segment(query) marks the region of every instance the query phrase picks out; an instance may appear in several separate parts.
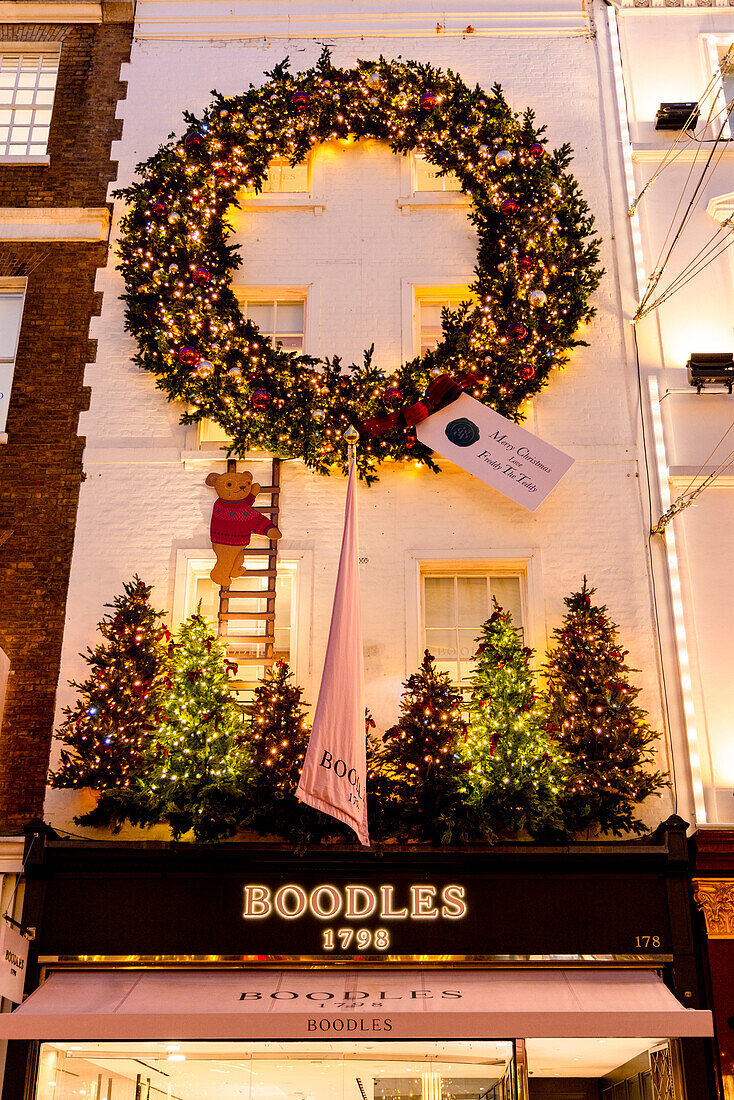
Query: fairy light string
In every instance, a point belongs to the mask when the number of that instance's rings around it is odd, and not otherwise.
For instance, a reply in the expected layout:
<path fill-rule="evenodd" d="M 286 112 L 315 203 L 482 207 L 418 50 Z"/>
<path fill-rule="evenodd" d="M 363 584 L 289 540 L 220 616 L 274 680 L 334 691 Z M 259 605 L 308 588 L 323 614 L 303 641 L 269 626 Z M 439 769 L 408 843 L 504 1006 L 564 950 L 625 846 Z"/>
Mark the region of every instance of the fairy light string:
<path fill-rule="evenodd" d="M 364 430 L 365 421 L 421 399 L 432 377 L 448 373 L 473 395 L 511 418 L 522 419 L 521 404 L 540 391 L 578 342 L 577 330 L 594 315 L 589 300 L 601 277 L 592 217 L 568 166 L 572 155 L 568 144 L 549 152 L 531 111 L 513 113 L 497 84 L 488 92 L 465 85 L 456 74 L 420 62 L 396 60 L 358 61 L 352 69 L 334 68 L 327 49 L 313 68 L 291 75 L 286 60 L 274 68 L 263 85 L 229 98 L 217 94 L 200 117 L 186 113 L 187 133 L 172 138 L 139 168 L 140 181 L 115 193 L 127 203 L 118 249 L 126 290 L 126 325 L 138 342 L 137 363 L 152 374 L 167 397 L 185 402 L 184 424 L 213 419 L 231 439 L 231 455 L 259 449 L 300 459 L 320 474 L 348 466 L 344 432 L 351 422 L 360 425 L 359 475 L 370 483 L 383 459 L 410 457 L 433 467 L 431 455 L 404 426 L 374 437 Z M 441 173 L 454 172 L 471 202 L 470 219 L 476 229 L 478 248 L 472 301 L 443 317 L 443 337 L 438 347 L 388 373 L 373 363 L 371 350 L 345 370 L 337 356 L 321 360 L 275 347 L 241 314 L 231 284 L 242 258 L 231 240 L 226 215 L 242 188 L 259 193 L 274 157 L 299 165 L 323 141 L 371 139 L 385 142 L 395 154 L 422 153 Z"/>

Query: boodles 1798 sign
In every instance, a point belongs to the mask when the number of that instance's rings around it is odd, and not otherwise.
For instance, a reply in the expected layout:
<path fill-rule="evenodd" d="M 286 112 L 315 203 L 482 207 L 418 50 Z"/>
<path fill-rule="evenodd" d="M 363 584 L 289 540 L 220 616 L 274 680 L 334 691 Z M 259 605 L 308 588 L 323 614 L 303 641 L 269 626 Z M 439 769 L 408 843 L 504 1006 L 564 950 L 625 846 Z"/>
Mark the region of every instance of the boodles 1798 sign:
<path fill-rule="evenodd" d="M 275 888 L 260 884 L 245 884 L 243 916 L 247 920 L 263 920 L 273 916 L 290 922 L 306 916 L 323 924 L 319 948 L 324 951 L 386 952 L 391 949 L 393 939 L 391 929 L 395 922 L 455 921 L 463 919 L 467 914 L 466 888 L 453 882 L 438 886 L 429 883 L 411 884 L 398 896 L 395 885 L 386 883 L 374 886 L 347 884 L 342 888 L 324 882 L 307 889 L 296 883 L 288 883 Z"/>

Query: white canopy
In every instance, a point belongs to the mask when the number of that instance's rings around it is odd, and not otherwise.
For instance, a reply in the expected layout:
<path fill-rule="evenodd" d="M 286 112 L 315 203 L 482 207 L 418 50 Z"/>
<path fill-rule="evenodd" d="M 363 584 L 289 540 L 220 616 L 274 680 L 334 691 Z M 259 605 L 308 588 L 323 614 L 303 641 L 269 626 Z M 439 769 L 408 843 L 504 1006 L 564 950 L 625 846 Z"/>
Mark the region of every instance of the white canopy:
<path fill-rule="evenodd" d="M 195 1040 L 345 1038 L 439 1039 L 593 1037 L 704 1037 L 714 1034 L 711 1012 L 684 1008 L 653 971 L 626 969 L 507 969 L 490 970 L 238 971 L 207 970 L 62 970 L 55 972 L 12 1013 L 0 1014 L 0 1038 L 92 1041 L 97 1040 Z"/>

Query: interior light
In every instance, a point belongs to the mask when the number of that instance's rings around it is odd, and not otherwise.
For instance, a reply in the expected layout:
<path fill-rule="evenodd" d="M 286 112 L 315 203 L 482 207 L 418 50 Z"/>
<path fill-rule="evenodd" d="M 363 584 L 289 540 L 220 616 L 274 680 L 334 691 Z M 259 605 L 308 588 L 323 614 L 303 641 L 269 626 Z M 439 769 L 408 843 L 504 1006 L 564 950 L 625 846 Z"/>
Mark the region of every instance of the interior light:
<path fill-rule="evenodd" d="M 186 1056 L 181 1053 L 172 1053 L 168 1055 L 167 1060 L 170 1062 L 186 1062 Z"/>

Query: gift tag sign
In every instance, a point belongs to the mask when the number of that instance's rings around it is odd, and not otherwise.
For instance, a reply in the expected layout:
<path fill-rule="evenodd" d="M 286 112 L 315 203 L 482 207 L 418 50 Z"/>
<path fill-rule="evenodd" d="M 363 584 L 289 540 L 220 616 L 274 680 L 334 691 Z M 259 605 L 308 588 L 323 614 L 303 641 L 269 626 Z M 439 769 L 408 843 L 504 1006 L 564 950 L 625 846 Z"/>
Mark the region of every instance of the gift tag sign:
<path fill-rule="evenodd" d="M 416 433 L 420 442 L 450 460 L 531 511 L 536 510 L 554 488 L 573 463 L 572 458 L 466 394 L 462 394 L 455 402 L 433 414 L 417 426 Z"/>
<path fill-rule="evenodd" d="M 29 946 L 29 941 L 8 923 L 0 918 L 0 995 L 18 1004 L 22 1002 Z"/>

